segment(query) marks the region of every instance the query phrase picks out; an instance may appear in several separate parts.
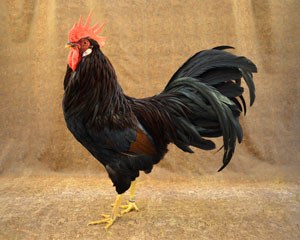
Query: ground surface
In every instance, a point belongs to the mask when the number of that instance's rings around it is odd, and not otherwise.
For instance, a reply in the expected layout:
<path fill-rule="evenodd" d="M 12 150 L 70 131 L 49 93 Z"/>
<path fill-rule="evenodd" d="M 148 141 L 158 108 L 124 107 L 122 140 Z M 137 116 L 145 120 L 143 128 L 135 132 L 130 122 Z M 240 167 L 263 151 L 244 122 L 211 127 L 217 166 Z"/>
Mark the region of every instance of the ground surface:
<path fill-rule="evenodd" d="M 292 183 L 284 183 L 280 181 L 254 182 L 225 180 L 219 182 L 197 178 L 188 181 L 180 178 L 168 180 L 156 180 L 143 176 L 138 186 L 138 204 L 140 212 L 132 212 L 119 219 L 106 234 L 102 225 L 92 226 L 87 226 L 88 221 L 99 219 L 101 213 L 110 213 L 110 205 L 115 197 L 115 192 L 107 178 L 96 176 L 76 176 L 58 175 L 56 176 L 18 177 L 4 176 L 0 177 L 1 184 L 0 189 L 0 239 L 273 239 L 300 239 L 300 186 Z"/>

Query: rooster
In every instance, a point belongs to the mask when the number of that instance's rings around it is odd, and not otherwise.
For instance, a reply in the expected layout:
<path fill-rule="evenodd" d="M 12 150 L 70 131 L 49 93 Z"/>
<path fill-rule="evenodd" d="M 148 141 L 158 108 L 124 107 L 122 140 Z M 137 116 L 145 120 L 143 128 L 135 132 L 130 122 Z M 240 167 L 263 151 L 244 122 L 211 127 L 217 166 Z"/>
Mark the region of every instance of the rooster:
<path fill-rule="evenodd" d="M 168 144 L 173 143 L 184 152 L 193 153 L 191 146 L 205 150 L 211 150 L 215 148 L 214 142 L 206 138 L 223 137 L 223 164 L 219 171 L 225 168 L 232 158 L 237 141 L 241 143 L 243 136 L 242 129 L 239 122 L 239 117 L 242 112 L 246 113 L 246 105 L 243 96 L 244 89 L 240 86 L 243 78 L 249 88 L 250 107 L 255 99 L 255 89 L 252 74 L 257 71 L 256 67 L 248 58 L 233 55 L 225 50 L 233 47 L 227 46 L 221 46 L 198 52 L 190 58 L 177 70 L 161 93 L 154 96 L 141 99 L 133 98 L 125 95 L 119 83 L 114 69 L 111 63 L 101 50 L 105 42 L 105 37 L 98 36 L 105 24 L 90 26 L 91 17 L 90 14 L 84 24 L 81 16 L 70 31 L 67 45 L 70 49 L 66 74 L 64 80 L 63 112 L 67 127 L 78 141 L 104 166 L 118 193 L 111 214 L 103 214 L 101 220 L 89 223 L 94 224 L 104 223 L 107 230 L 116 220 L 120 216 L 131 211 L 138 211 L 135 199 L 135 192 L 136 180 L 141 170 L 149 174 L 154 166 L 166 155 Z M 126 205 L 121 205 L 124 193 L 129 190 L 130 195 Z"/>

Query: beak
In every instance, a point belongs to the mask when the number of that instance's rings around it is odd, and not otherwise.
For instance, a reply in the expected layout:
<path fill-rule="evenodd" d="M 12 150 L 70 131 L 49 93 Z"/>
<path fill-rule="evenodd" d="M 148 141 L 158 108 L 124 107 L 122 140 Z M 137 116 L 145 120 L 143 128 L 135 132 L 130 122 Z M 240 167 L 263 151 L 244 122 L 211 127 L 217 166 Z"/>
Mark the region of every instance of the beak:
<path fill-rule="evenodd" d="M 76 44 L 71 42 L 68 42 L 65 46 L 65 48 L 72 48 L 76 46 Z"/>

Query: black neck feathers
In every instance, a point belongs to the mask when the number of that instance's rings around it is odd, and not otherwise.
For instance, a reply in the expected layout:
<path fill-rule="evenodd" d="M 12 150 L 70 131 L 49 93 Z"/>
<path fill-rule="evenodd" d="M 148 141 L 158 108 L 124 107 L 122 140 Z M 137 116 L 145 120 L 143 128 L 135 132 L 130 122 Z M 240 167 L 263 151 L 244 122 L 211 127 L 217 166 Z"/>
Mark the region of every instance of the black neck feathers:
<path fill-rule="evenodd" d="M 108 125 L 121 127 L 128 124 L 132 125 L 132 113 L 130 105 L 124 95 L 121 87 L 117 81 L 117 77 L 112 65 L 106 56 L 101 52 L 99 48 L 94 47 L 92 53 L 82 59 L 75 72 L 73 72 L 68 68 L 65 79 L 65 94 L 63 102 L 64 112 L 66 118 L 75 115 L 91 126 L 94 126 L 98 128 L 104 125 Z"/>

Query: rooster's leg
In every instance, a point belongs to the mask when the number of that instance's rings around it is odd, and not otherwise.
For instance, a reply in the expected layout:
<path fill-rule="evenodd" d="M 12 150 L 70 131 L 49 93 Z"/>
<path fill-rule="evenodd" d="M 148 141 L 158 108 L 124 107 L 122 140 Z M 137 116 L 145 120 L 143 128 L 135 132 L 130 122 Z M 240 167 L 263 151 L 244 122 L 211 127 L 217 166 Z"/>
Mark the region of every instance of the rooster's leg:
<path fill-rule="evenodd" d="M 119 194 L 121 195 L 118 195 L 115 201 L 113 209 L 111 215 L 107 214 L 102 214 L 103 219 L 96 221 L 91 222 L 87 225 L 94 225 L 99 224 L 106 223 L 105 227 L 106 231 L 115 221 L 120 215 L 118 212 L 118 211 L 120 207 L 123 196 L 123 194 Z"/>
<path fill-rule="evenodd" d="M 129 191 L 129 199 L 127 203 L 127 205 L 122 205 L 121 208 L 125 210 L 123 210 L 121 212 L 122 215 L 131 211 L 139 211 L 139 210 L 135 202 L 135 195 L 136 181 L 132 181 L 131 184 Z"/>

